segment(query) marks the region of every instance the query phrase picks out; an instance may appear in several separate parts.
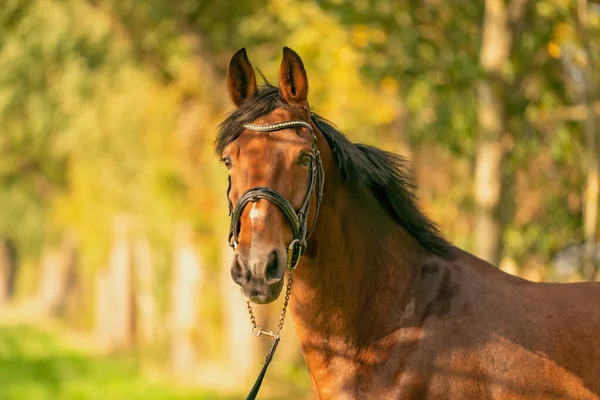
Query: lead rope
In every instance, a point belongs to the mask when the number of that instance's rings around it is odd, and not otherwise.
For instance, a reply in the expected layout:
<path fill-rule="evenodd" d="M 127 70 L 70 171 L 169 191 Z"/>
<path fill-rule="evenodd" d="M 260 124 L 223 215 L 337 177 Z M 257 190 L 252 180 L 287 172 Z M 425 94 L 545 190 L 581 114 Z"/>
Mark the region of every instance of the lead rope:
<path fill-rule="evenodd" d="M 247 397 L 246 400 L 255 400 L 262 384 L 263 379 L 276 350 L 280 340 L 280 333 L 283 328 L 288 304 L 293 283 L 294 273 L 302 251 L 302 245 L 298 239 L 294 239 L 288 248 L 287 261 L 287 269 L 289 273 L 284 302 L 276 332 L 268 331 L 263 330 L 262 326 L 257 324 L 250 302 L 246 300 L 247 307 L 252 325 L 251 332 L 258 337 L 262 335 L 270 336 L 273 341 L 272 346 L 265 360 L 265 363 Z M 300 251 L 296 256 L 296 245 Z"/>

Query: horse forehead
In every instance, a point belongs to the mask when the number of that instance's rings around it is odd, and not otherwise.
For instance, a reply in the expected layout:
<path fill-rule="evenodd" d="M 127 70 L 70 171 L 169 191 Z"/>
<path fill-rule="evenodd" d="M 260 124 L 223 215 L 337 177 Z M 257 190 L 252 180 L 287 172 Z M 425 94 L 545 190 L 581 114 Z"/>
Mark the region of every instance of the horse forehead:
<path fill-rule="evenodd" d="M 254 124 L 264 125 L 265 124 L 273 124 L 291 120 L 295 119 L 290 111 L 280 107 L 272 111 L 268 114 L 262 116 L 253 121 Z"/>
<path fill-rule="evenodd" d="M 252 176 L 273 177 L 272 174 L 285 168 L 284 166 L 288 157 L 288 150 L 274 139 L 269 137 L 264 134 L 256 134 L 256 132 L 251 132 L 240 143 L 240 151 L 239 156 L 240 167 L 246 170 L 246 176 L 250 177 Z"/>
<path fill-rule="evenodd" d="M 250 160 L 263 160 L 280 161 L 284 160 L 287 156 L 295 154 L 305 143 L 292 129 L 280 130 L 282 131 L 264 132 L 247 131 L 240 135 L 239 142 L 240 155 Z"/>

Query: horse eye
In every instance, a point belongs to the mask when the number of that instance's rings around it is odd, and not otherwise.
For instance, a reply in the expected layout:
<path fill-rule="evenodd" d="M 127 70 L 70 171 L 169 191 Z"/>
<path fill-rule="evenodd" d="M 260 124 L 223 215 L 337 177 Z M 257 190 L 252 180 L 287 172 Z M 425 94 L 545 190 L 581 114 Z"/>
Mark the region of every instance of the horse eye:
<path fill-rule="evenodd" d="M 227 168 L 228 169 L 230 169 L 232 165 L 231 162 L 232 161 L 228 158 L 226 157 L 222 159 L 222 160 L 224 164 Z"/>
<path fill-rule="evenodd" d="M 310 154 L 304 153 L 300 155 L 298 162 L 301 165 L 307 166 L 309 165 L 311 160 L 312 160 L 312 156 Z"/>

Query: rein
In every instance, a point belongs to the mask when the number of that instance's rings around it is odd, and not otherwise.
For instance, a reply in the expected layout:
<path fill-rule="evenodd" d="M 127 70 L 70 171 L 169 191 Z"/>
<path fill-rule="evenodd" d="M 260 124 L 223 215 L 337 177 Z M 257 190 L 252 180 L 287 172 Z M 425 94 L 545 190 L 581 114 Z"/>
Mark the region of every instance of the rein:
<path fill-rule="evenodd" d="M 246 400 L 255 400 L 268 367 L 274 355 L 280 340 L 280 333 L 283 327 L 287 308 L 292 287 L 295 269 L 307 246 L 307 239 L 314 229 L 319 213 L 323 195 L 324 181 L 324 171 L 319 151 L 316 146 L 317 138 L 312 126 L 307 122 L 300 120 L 292 120 L 279 123 L 263 125 L 251 124 L 244 124 L 243 129 L 259 132 L 270 132 L 299 127 L 308 128 L 313 138 L 311 160 L 309 166 L 309 176 L 307 182 L 307 189 L 305 197 L 300 208 L 296 210 L 286 198 L 279 193 L 267 187 L 255 187 L 250 189 L 243 194 L 234 208 L 229 195 L 231 188 L 231 178 L 229 177 L 227 193 L 229 212 L 231 219 L 228 239 L 230 245 L 234 250 L 237 248 L 241 216 L 245 207 L 252 202 L 257 202 L 263 199 L 270 202 L 279 208 L 292 227 L 293 239 L 287 250 L 287 269 L 289 273 L 284 302 L 276 332 L 264 330 L 263 326 L 257 324 L 250 302 L 245 300 L 252 324 L 251 333 L 258 337 L 265 335 L 271 337 L 273 344 L 266 358 L 265 363 Z M 307 231 L 308 216 L 312 194 L 317 191 L 316 214 L 310 227 Z"/>

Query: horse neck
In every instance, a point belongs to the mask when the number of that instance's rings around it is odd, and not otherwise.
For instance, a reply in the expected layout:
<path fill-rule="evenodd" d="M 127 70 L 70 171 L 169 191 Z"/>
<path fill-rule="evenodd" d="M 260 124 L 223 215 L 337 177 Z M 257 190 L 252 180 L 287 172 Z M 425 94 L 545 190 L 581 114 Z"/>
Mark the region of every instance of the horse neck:
<path fill-rule="evenodd" d="M 337 173 L 327 175 L 327 184 L 321 211 L 314 234 L 309 241 L 307 253 L 297 269 L 292 296 L 292 310 L 298 335 L 305 349 L 322 340 L 331 343 L 336 342 L 346 349 L 366 346 L 398 328 L 408 301 L 412 282 L 418 277 L 418 267 L 427 255 L 420 244 L 387 214 L 370 190 L 359 190 L 346 186 Z"/>

